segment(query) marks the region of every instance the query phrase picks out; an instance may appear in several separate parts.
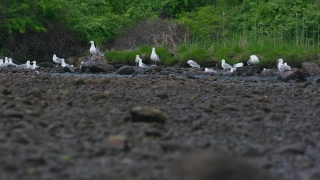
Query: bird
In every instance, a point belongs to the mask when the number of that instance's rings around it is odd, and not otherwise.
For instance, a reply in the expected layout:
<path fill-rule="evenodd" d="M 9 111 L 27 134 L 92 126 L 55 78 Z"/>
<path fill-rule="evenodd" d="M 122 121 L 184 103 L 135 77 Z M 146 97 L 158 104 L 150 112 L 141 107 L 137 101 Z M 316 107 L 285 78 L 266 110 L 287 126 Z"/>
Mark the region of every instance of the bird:
<path fill-rule="evenodd" d="M 247 62 L 248 65 L 257 65 L 259 62 L 259 58 L 255 55 L 251 55 L 249 60 Z"/>
<path fill-rule="evenodd" d="M 12 58 L 9 58 L 8 61 L 9 64 L 7 64 L 13 66 L 17 67 L 18 65 L 14 63 L 13 64 Z"/>
<path fill-rule="evenodd" d="M 82 68 L 82 66 L 84 62 L 81 62 L 79 69 L 81 70 Z"/>
<path fill-rule="evenodd" d="M 58 64 L 62 64 L 61 63 L 61 58 L 57 57 L 55 53 L 53 56 L 53 60 L 56 64 L 57 62 L 57 66 L 55 67 L 58 67 Z"/>
<path fill-rule="evenodd" d="M 4 66 L 3 65 L 3 59 L 0 59 L 0 67 Z"/>
<path fill-rule="evenodd" d="M 148 68 L 148 66 L 142 62 L 142 59 L 139 59 L 139 67 L 142 68 Z"/>
<path fill-rule="evenodd" d="M 150 58 L 154 63 L 155 64 L 152 64 L 156 66 L 156 62 L 159 61 L 160 63 L 160 58 L 159 57 L 156 53 L 155 49 L 153 46 L 152 51 Z"/>
<path fill-rule="evenodd" d="M 103 56 L 104 56 L 104 54 L 100 52 L 98 47 L 96 48 L 94 44 L 94 42 L 92 39 L 89 43 L 91 44 L 91 46 L 89 50 L 89 53 L 93 56 L 100 56 L 98 57 Z"/>
<path fill-rule="evenodd" d="M 192 60 L 188 60 L 187 62 L 193 69 L 193 67 L 200 68 L 200 65 L 196 63 L 196 62 Z"/>
<path fill-rule="evenodd" d="M 291 68 L 288 64 L 287 66 L 287 63 L 283 63 L 283 59 L 281 57 L 278 61 L 277 59 L 278 65 L 278 70 L 280 71 L 291 70 Z"/>
<path fill-rule="evenodd" d="M 212 69 L 206 68 L 205 67 L 205 72 L 208 73 L 216 73 L 216 71 Z"/>
<path fill-rule="evenodd" d="M 136 66 L 138 66 L 140 61 L 140 59 L 143 60 L 138 56 L 140 55 L 136 55 L 136 59 L 135 60 Z"/>
<path fill-rule="evenodd" d="M 226 61 L 223 59 L 222 60 L 221 65 L 223 69 L 228 69 L 233 67 L 229 64 L 224 62 Z"/>
<path fill-rule="evenodd" d="M 31 69 L 35 69 L 40 67 L 36 65 L 36 61 L 32 61 L 33 65 L 31 68 Z M 30 60 L 29 63 L 30 65 Z"/>
<path fill-rule="evenodd" d="M 30 65 L 30 61 L 28 59 L 27 62 L 24 64 L 18 65 L 19 68 L 27 69 L 31 69 L 33 67 Z"/>
<path fill-rule="evenodd" d="M 233 68 L 242 67 L 243 67 L 244 64 L 241 62 L 239 63 L 237 63 L 233 65 Z"/>

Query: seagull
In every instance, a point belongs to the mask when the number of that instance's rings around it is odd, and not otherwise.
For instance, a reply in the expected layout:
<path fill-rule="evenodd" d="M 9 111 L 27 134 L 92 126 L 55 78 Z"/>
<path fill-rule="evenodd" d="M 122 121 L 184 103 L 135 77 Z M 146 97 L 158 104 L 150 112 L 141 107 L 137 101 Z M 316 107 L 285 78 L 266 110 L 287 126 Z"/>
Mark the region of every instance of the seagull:
<path fill-rule="evenodd" d="M 216 71 L 212 69 L 206 68 L 205 67 L 205 72 L 208 73 L 216 73 Z"/>
<path fill-rule="evenodd" d="M 229 64 L 224 62 L 226 61 L 224 60 L 223 58 L 222 61 L 221 65 L 223 69 L 228 69 L 233 67 Z"/>
<path fill-rule="evenodd" d="M 4 66 L 3 65 L 3 59 L 0 59 L 0 67 Z"/>
<path fill-rule="evenodd" d="M 18 65 L 12 62 L 12 58 L 10 58 L 8 59 L 9 63 L 8 65 L 14 66 L 17 67 Z"/>
<path fill-rule="evenodd" d="M 192 60 L 188 60 L 187 62 L 193 69 L 193 67 L 200 68 L 200 65 L 196 63 L 196 62 Z"/>
<path fill-rule="evenodd" d="M 55 53 L 53 56 L 53 60 L 56 64 L 57 62 L 57 66 L 55 67 L 58 67 L 58 64 L 62 64 L 61 63 L 61 58 L 57 57 Z"/>
<path fill-rule="evenodd" d="M 89 50 L 89 53 L 94 56 L 104 56 L 99 50 L 99 49 L 95 47 L 94 43 L 95 42 L 91 40 L 89 43 L 91 44 L 91 46 Z"/>
<path fill-rule="evenodd" d="M 283 63 L 283 59 L 281 57 L 278 61 L 277 59 L 278 65 L 279 72 L 280 71 L 291 70 L 291 68 L 288 64 L 287 66 L 287 63 Z"/>
<path fill-rule="evenodd" d="M 140 55 L 136 55 L 136 57 L 135 62 L 137 67 L 140 61 L 140 59 L 143 60 L 138 56 Z"/>
<path fill-rule="evenodd" d="M 241 62 L 239 63 L 237 63 L 233 65 L 233 68 L 242 67 L 243 67 L 243 63 Z"/>
<path fill-rule="evenodd" d="M 33 65 L 31 69 L 35 69 L 40 67 L 36 65 L 36 61 L 32 61 Z M 29 63 L 30 65 L 30 60 Z"/>
<path fill-rule="evenodd" d="M 160 59 L 158 55 L 156 54 L 155 49 L 156 48 L 152 48 L 152 52 L 150 58 L 154 63 L 155 67 L 156 66 L 156 62 L 159 61 L 160 63 Z"/>
<path fill-rule="evenodd" d="M 9 65 L 9 61 L 7 57 L 5 57 L 5 59 L 3 63 L 1 63 L 1 67 L 5 67 Z"/>
<path fill-rule="evenodd" d="M 255 55 L 251 55 L 249 60 L 247 62 L 248 65 L 257 65 L 259 62 L 259 60 L 257 56 Z"/>
<path fill-rule="evenodd" d="M 30 62 L 31 61 L 27 60 L 26 64 L 24 64 L 18 65 L 19 68 L 28 69 L 32 68 L 31 64 L 30 66 Z"/>
<path fill-rule="evenodd" d="M 79 68 L 81 71 L 82 67 L 82 66 L 84 62 L 81 62 L 81 64 Z"/>
<path fill-rule="evenodd" d="M 139 59 L 139 67 L 142 68 L 148 68 L 148 66 L 142 62 L 142 59 Z"/>

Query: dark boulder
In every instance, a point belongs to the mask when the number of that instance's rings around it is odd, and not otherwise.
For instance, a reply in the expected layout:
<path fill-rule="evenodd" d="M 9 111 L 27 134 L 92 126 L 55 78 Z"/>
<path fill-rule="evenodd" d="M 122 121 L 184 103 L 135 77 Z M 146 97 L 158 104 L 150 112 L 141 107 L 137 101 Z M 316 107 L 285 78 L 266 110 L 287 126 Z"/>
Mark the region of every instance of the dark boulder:
<path fill-rule="evenodd" d="M 134 73 L 135 71 L 133 67 L 128 65 L 127 65 L 120 67 L 117 72 L 117 74 L 124 75 L 130 75 Z"/>
<path fill-rule="evenodd" d="M 320 69 L 318 65 L 316 63 L 312 62 L 306 62 L 302 63 L 302 68 L 301 68 L 304 73 L 312 76 L 319 76 L 320 74 Z"/>
<path fill-rule="evenodd" d="M 240 67 L 236 68 L 236 72 L 240 75 L 252 75 L 256 74 L 256 73 L 259 69 L 258 67 L 250 66 L 242 66 L 244 67 Z"/>
<path fill-rule="evenodd" d="M 36 64 L 40 67 L 48 68 L 52 68 L 56 67 L 56 65 L 48 62 L 40 62 L 42 63 L 38 63 Z"/>
<path fill-rule="evenodd" d="M 304 82 L 305 80 L 306 82 L 306 78 L 304 72 L 300 71 L 302 70 L 297 69 L 293 69 L 293 70 L 280 71 L 278 78 L 279 79 L 280 79 L 287 82 L 291 80 L 295 80 Z"/>
<path fill-rule="evenodd" d="M 116 70 L 117 69 L 113 66 L 109 64 L 104 61 L 98 59 L 94 60 L 93 59 L 89 59 L 88 61 L 83 62 L 81 67 L 82 71 L 85 71 L 87 69 L 91 70 L 89 71 L 94 73 L 99 72 L 112 72 Z"/>

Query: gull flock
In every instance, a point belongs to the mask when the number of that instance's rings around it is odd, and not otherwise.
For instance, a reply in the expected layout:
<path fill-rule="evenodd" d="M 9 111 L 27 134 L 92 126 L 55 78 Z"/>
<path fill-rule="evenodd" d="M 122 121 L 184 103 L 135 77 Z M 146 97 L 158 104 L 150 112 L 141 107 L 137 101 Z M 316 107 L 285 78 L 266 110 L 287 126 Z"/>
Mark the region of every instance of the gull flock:
<path fill-rule="evenodd" d="M 37 61 L 32 61 L 32 65 L 31 66 L 31 61 L 29 60 L 24 64 L 16 65 L 18 64 L 13 63 L 13 62 L 12 58 L 5 57 L 5 59 L 0 59 L 0 68 L 9 66 L 16 67 L 24 69 L 34 69 L 32 70 L 39 68 L 39 67 L 36 62 Z M 136 66 L 140 68 L 149 68 L 150 66 L 156 66 L 158 61 L 159 64 L 161 62 L 160 58 L 156 52 L 156 50 L 153 46 L 150 57 L 151 61 L 152 59 L 153 64 L 149 66 L 149 65 L 144 64 L 143 61 L 138 54 L 136 55 L 135 62 Z M 98 47 L 94 45 L 96 44 L 91 40 L 89 43 L 91 44 L 88 57 L 91 57 L 94 61 L 98 56 L 98 60 L 99 59 L 105 55 L 101 52 L 100 52 Z M 245 64 L 241 62 L 233 65 L 226 63 L 225 59 L 221 59 L 221 65 L 222 69 L 226 70 L 230 70 L 226 72 L 229 73 L 233 73 L 237 68 L 245 66 L 243 65 Z M 57 67 L 58 67 L 60 63 L 62 67 L 68 67 L 69 69 L 74 68 L 74 66 L 67 63 L 66 63 L 64 58 L 60 58 L 55 54 L 54 53 L 52 59 L 56 66 Z M 280 59 L 277 60 L 277 67 L 279 71 L 284 71 L 291 70 L 291 67 L 280 58 Z M 247 62 L 247 66 L 251 66 L 255 67 L 259 64 L 259 60 L 258 56 L 254 55 L 251 55 L 249 60 Z M 196 68 L 200 69 L 200 66 L 196 61 L 192 60 L 188 60 L 187 63 L 192 68 Z M 214 69 L 206 68 L 204 70 L 205 73 L 217 73 Z M 81 62 L 80 68 L 80 70 L 84 62 Z"/>

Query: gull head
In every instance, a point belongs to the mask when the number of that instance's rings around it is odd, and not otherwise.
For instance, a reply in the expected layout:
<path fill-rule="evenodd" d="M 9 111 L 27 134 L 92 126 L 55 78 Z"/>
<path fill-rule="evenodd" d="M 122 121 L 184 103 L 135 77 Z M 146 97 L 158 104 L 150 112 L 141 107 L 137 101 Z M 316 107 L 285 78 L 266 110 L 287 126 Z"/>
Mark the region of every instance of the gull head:
<path fill-rule="evenodd" d="M 139 58 L 139 55 L 136 55 L 136 58 Z"/>
<path fill-rule="evenodd" d="M 226 60 L 222 59 L 222 63 L 225 63 L 225 61 Z"/>
<path fill-rule="evenodd" d="M 155 51 L 155 48 L 153 46 L 152 51 Z"/>
<path fill-rule="evenodd" d="M 95 42 L 91 40 L 92 41 L 90 41 L 87 43 L 93 44 Z"/>

